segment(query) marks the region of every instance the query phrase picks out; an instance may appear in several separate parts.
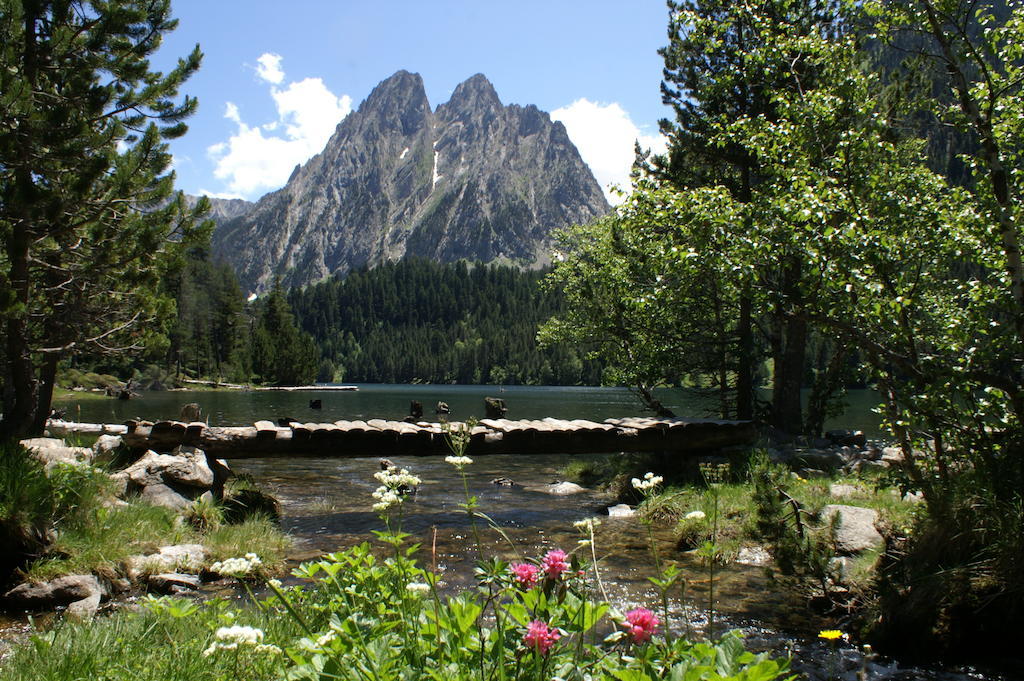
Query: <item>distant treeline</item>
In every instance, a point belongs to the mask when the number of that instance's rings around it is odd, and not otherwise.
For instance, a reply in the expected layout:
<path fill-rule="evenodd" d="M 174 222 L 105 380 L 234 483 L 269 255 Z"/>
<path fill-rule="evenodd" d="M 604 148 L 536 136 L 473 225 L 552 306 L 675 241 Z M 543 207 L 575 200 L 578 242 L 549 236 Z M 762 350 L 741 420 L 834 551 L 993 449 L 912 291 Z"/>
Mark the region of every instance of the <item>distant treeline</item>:
<path fill-rule="evenodd" d="M 424 259 L 412 258 L 359 271 L 287 294 L 299 327 L 314 338 L 321 353 L 320 380 L 393 383 L 418 382 L 485 384 L 538 384 L 555 385 L 600 384 L 601 366 L 584 358 L 583 350 L 565 345 L 539 349 L 536 339 L 539 324 L 561 310 L 564 303 L 560 293 L 543 288 L 544 273 L 495 265 L 439 264 Z"/>

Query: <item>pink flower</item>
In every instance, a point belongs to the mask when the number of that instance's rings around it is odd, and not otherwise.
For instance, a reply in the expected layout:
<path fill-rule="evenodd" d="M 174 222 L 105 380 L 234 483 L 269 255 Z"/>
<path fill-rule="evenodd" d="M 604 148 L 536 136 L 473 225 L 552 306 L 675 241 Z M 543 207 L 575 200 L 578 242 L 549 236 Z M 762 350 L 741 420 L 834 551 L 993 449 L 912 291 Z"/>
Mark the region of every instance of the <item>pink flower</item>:
<path fill-rule="evenodd" d="M 549 627 L 546 623 L 538 620 L 534 620 L 528 626 L 523 638 L 524 643 L 530 648 L 542 655 L 546 655 L 549 650 L 555 642 L 559 639 L 561 635 L 558 629 Z"/>
<path fill-rule="evenodd" d="M 524 589 L 529 589 L 536 585 L 540 571 L 539 567 L 531 563 L 516 563 L 509 566 L 520 587 Z"/>
<path fill-rule="evenodd" d="M 627 633 L 635 643 L 643 643 L 649 640 L 655 632 L 659 622 L 658 618 L 651 610 L 644 608 L 637 608 L 626 613 Z"/>
<path fill-rule="evenodd" d="M 567 561 L 567 555 L 564 550 L 554 549 L 545 554 L 541 561 L 541 567 L 549 578 L 553 579 L 558 579 L 562 573 L 566 572 L 570 567 Z"/>

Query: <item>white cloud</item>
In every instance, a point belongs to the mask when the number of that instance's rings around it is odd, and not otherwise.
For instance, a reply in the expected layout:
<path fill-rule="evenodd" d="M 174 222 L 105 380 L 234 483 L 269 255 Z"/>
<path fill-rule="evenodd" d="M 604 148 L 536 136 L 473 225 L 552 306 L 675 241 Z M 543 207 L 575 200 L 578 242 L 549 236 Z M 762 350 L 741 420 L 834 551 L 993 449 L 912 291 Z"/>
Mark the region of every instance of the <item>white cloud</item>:
<path fill-rule="evenodd" d="M 282 56 L 272 53 L 263 53 L 257 60 L 256 74 L 265 81 L 276 85 L 281 83 L 284 78 L 284 73 L 281 67 Z"/>
<path fill-rule="evenodd" d="M 348 95 L 335 96 L 319 78 L 309 78 L 277 87 L 285 78 L 280 66 L 281 56 L 269 54 L 260 56 L 257 74 L 271 85 L 270 94 L 275 103 L 277 119 L 256 125 L 246 123 L 238 106 L 232 102 L 226 102 L 224 117 L 236 124 L 236 131 L 229 139 L 209 146 L 206 151 L 215 164 L 214 176 L 224 182 L 224 189 L 216 194 L 256 199 L 260 194 L 283 186 L 295 166 L 304 162 L 323 149 L 339 122 L 351 111 L 352 101 Z"/>
<path fill-rule="evenodd" d="M 581 98 L 569 105 L 551 112 L 551 118 L 564 124 L 569 136 L 590 168 L 610 203 L 616 204 L 623 200 L 609 191 L 612 186 L 617 186 L 628 192 L 630 185 L 629 173 L 635 157 L 634 144 L 637 140 L 644 149 L 651 149 L 656 153 L 663 153 L 666 148 L 665 138 L 659 134 L 645 135 L 618 103 L 602 104 Z"/>
<path fill-rule="evenodd" d="M 205 196 L 214 199 L 245 199 L 246 197 L 230 192 L 218 192 L 201 189 L 195 194 L 198 196 Z"/>

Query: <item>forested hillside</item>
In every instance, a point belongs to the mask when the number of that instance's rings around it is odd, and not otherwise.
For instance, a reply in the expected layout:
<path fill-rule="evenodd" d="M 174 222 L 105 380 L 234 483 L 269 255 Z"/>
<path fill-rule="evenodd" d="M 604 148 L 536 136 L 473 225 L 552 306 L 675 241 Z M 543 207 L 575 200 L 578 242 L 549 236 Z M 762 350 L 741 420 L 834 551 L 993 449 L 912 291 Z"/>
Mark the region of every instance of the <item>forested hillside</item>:
<path fill-rule="evenodd" d="M 507 266 L 468 266 L 464 263 L 443 265 L 420 259 L 410 259 L 356 272 L 303 289 L 292 290 L 288 297 L 300 327 L 315 339 L 323 355 L 319 378 L 359 382 L 441 382 L 511 384 L 599 384 L 601 367 L 582 358 L 582 350 L 563 345 L 539 350 L 535 337 L 540 323 L 561 310 L 564 303 L 560 293 L 542 290 L 542 272 L 523 272 Z"/>

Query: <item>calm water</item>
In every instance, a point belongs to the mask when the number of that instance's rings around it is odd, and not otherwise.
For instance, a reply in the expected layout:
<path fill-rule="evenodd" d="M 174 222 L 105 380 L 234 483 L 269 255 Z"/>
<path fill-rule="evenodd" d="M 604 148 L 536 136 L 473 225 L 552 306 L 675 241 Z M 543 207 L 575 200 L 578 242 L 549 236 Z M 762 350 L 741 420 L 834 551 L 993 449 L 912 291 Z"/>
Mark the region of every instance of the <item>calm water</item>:
<path fill-rule="evenodd" d="M 316 422 L 378 418 L 399 420 L 408 414 L 411 400 L 422 402 L 426 419 L 431 420 L 437 401 L 445 401 L 452 409 L 452 420 L 483 416 L 483 397 L 488 396 L 504 398 L 509 408 L 507 419 L 540 419 L 545 417 L 592 420 L 645 414 L 639 400 L 626 388 L 570 387 L 431 385 L 362 385 L 354 392 L 322 391 L 285 392 L 281 391 L 218 391 L 144 392 L 137 398 L 127 401 L 97 398 L 61 400 L 59 406 L 68 408 L 68 418 L 89 422 L 119 423 L 134 417 L 156 420 L 177 417 L 182 404 L 198 402 L 211 425 L 247 425 L 257 420 L 284 417 Z M 869 436 L 879 436 L 878 417 L 870 410 L 879 402 L 872 390 L 851 391 L 847 399 L 849 406 L 843 417 L 833 420 L 829 426 L 864 430 Z M 680 416 L 703 417 L 710 413 L 714 402 L 694 391 L 681 389 L 659 391 L 659 398 Z M 320 411 L 311 410 L 308 403 L 313 399 L 320 399 L 324 408 Z"/>

